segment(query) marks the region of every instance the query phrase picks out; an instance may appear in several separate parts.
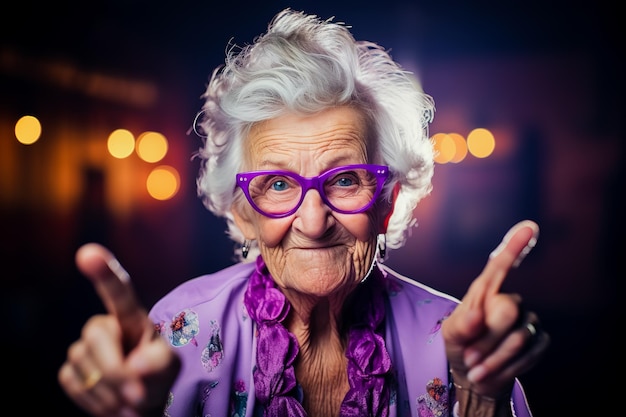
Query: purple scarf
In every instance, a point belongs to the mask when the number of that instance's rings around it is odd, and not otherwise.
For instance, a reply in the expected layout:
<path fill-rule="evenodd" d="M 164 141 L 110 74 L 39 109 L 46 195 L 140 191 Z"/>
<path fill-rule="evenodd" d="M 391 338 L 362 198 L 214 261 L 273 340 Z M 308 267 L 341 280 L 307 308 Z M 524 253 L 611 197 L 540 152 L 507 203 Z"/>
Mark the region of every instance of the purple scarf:
<path fill-rule="evenodd" d="M 254 372 L 254 381 L 257 400 L 265 406 L 264 417 L 286 416 L 306 417 L 307 413 L 297 399 L 297 383 L 293 365 L 299 351 L 297 339 L 282 324 L 289 312 L 290 305 L 285 296 L 276 288 L 261 256 L 256 259 L 256 268 L 250 279 L 244 300 L 248 313 L 257 325 L 258 331 L 256 365 Z M 341 405 L 340 417 L 387 417 L 390 396 L 391 368 L 391 361 L 382 336 L 385 310 L 381 280 L 379 270 L 374 267 L 373 276 L 360 286 L 359 300 L 364 300 L 355 304 L 352 309 L 348 343 L 346 351 L 348 362 L 347 369 L 350 388 Z"/>

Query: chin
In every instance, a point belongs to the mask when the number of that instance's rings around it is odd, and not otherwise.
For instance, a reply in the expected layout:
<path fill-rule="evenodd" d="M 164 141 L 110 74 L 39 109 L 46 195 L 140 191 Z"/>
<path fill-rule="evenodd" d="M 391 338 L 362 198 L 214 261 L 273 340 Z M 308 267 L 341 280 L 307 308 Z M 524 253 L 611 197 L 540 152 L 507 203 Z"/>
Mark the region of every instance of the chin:
<path fill-rule="evenodd" d="M 297 286 L 301 291 L 312 295 L 323 296 L 330 294 L 342 286 L 349 285 L 355 281 L 353 260 L 351 256 L 331 256 L 327 253 L 309 255 L 304 259 L 291 263 L 290 274 L 293 280 L 298 284 Z M 314 252 L 323 252 L 317 250 Z"/>

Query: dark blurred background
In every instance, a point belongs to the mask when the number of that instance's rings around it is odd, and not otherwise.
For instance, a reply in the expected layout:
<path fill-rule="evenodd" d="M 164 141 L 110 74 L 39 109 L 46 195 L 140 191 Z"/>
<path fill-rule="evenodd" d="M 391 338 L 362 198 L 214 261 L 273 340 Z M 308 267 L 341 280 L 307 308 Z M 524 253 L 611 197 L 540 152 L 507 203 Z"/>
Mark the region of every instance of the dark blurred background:
<path fill-rule="evenodd" d="M 96 241 L 109 245 L 129 272 L 146 307 L 180 282 L 231 264 L 234 244 L 226 238 L 224 221 L 213 218 L 194 194 L 198 161 L 191 158 L 202 142 L 189 131 L 211 70 L 222 62 L 228 40 L 244 45 L 262 32 L 274 14 L 287 6 L 350 24 L 356 37 L 380 43 L 421 80 L 424 90 L 434 97 L 438 109 L 430 133 L 467 133 L 479 126 L 493 131 L 497 147 L 492 157 L 437 165 L 433 193 L 416 208 L 417 227 L 405 248 L 391 252 L 387 263 L 410 277 L 460 298 L 511 224 L 528 217 L 541 224 L 538 246 L 506 282 L 504 290 L 522 293 L 528 306 L 538 312 L 553 339 L 550 351 L 538 367 L 521 377 L 536 416 L 602 415 L 621 406 L 616 390 L 623 383 L 618 372 L 619 333 L 624 327 L 619 306 L 624 279 L 624 71 L 623 14 L 605 2 L 488 2 L 388 0 L 384 2 L 324 1 L 190 1 L 24 2 L 6 4 L 0 18 L 0 259 L 2 263 L 2 312 L 8 324 L 3 350 L 9 398 L 31 416 L 53 411 L 64 416 L 81 416 L 57 386 L 56 372 L 86 318 L 103 309 L 90 284 L 75 269 L 72 256 L 81 242 Z M 111 157 L 106 148 L 108 133 L 121 127 L 135 133 L 158 130 L 168 138 L 169 150 L 162 162 L 178 169 L 181 187 L 173 198 L 159 202 L 148 195 L 143 184 L 152 166 L 134 156 L 122 160 Z M 43 125 L 40 140 L 25 146 L 15 139 L 14 124 L 24 115 L 35 115 Z"/>

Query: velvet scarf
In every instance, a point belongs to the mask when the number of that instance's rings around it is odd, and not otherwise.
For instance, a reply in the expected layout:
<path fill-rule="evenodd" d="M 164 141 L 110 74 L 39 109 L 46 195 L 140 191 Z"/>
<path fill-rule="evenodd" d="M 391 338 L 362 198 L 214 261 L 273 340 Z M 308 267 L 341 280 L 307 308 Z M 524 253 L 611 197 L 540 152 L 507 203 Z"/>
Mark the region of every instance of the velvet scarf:
<path fill-rule="evenodd" d="M 245 295 L 244 302 L 250 317 L 256 322 L 258 331 L 256 365 L 253 375 L 257 400 L 264 406 L 264 417 L 276 417 L 283 416 L 306 417 L 307 413 L 297 399 L 298 388 L 293 365 L 299 351 L 297 339 L 282 324 L 288 314 L 291 307 L 285 296 L 277 289 L 261 256 L 256 259 L 256 267 L 251 277 Z M 381 272 L 375 267 L 371 275 L 358 290 L 364 293 L 359 295 L 360 302 L 350 309 L 350 325 L 346 355 L 348 360 L 347 371 L 350 388 L 341 405 L 340 417 L 387 417 L 389 413 L 390 386 L 391 380 L 391 359 L 386 349 L 383 337 L 385 310 Z"/>

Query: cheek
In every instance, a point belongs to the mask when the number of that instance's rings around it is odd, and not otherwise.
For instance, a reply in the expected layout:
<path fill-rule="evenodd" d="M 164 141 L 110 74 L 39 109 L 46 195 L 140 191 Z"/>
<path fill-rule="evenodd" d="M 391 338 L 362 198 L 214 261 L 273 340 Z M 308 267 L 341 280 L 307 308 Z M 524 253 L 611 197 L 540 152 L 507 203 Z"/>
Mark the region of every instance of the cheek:
<path fill-rule="evenodd" d="M 361 214 L 345 215 L 337 216 L 337 220 L 341 223 L 344 228 L 359 241 L 365 242 L 369 241 L 377 235 L 377 219 L 376 217 L 366 213 Z"/>
<path fill-rule="evenodd" d="M 270 247 L 275 247 L 279 245 L 290 229 L 292 221 L 289 217 L 285 219 L 269 219 L 265 217 L 257 218 L 256 228 L 257 230 L 258 240 L 262 241 L 265 246 Z"/>

